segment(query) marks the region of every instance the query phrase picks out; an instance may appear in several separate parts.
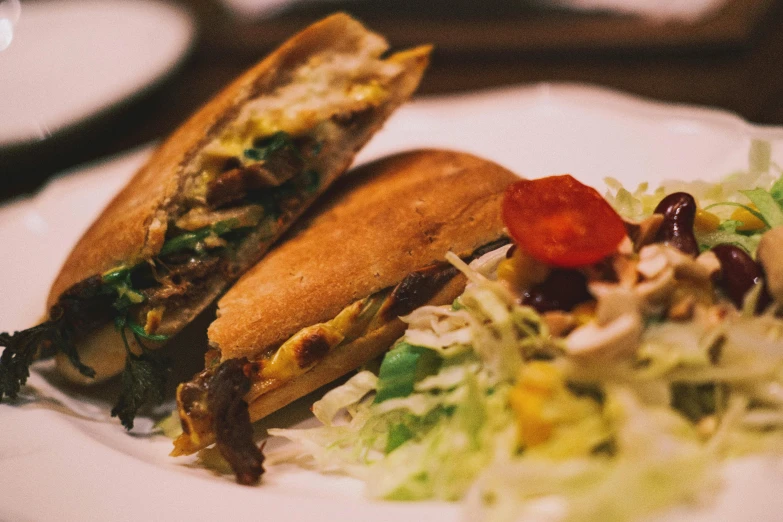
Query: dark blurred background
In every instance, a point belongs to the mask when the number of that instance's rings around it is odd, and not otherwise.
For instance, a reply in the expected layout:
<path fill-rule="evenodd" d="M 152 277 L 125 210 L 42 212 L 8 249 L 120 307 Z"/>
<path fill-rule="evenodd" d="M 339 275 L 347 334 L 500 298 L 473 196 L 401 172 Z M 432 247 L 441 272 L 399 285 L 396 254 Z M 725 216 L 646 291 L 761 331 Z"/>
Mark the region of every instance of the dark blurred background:
<path fill-rule="evenodd" d="M 394 47 L 427 42 L 436 44 L 433 61 L 418 95 L 461 92 L 500 86 L 541 82 L 583 82 L 601 85 L 659 100 L 712 106 L 732 111 L 753 122 L 783 125 L 783 2 L 776 0 L 729 0 L 720 10 L 695 22 L 665 22 L 609 12 L 582 13 L 524 0 L 357 0 L 294 4 L 270 18 L 239 17 L 218 0 L 178 0 L 193 13 L 199 29 L 196 43 L 181 66 L 144 94 L 71 129 L 34 144 L 0 150 L 0 202 L 36 189 L 50 176 L 66 168 L 123 151 L 165 136 L 230 80 L 293 33 L 321 17 L 338 10 L 351 13 L 387 37 Z"/>

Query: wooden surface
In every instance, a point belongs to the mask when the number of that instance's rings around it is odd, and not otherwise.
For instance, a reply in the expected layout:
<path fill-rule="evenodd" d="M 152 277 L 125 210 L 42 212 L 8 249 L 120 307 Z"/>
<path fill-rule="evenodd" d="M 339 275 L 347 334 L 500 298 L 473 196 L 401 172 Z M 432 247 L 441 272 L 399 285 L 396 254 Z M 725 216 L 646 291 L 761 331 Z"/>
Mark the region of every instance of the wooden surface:
<path fill-rule="evenodd" d="M 355 0 L 363 19 L 374 29 L 387 29 L 391 43 L 397 47 L 413 42 L 425 41 L 438 43 L 433 62 L 419 91 L 423 95 L 466 91 L 504 85 L 560 81 L 598 84 L 659 100 L 714 106 L 738 113 L 752 122 L 783 125 L 783 0 L 733 0 L 724 11 L 695 26 L 651 24 L 639 19 L 606 15 L 582 15 L 531 8 L 517 8 L 517 18 L 480 13 L 473 16 L 455 7 L 448 16 L 423 21 L 402 8 L 394 20 L 366 11 L 369 0 Z M 180 0 L 195 13 L 200 22 L 200 38 L 182 67 L 156 88 L 106 115 L 31 147 L 0 150 L 0 202 L 36 189 L 53 174 L 163 137 L 237 74 L 260 59 L 265 52 L 320 13 L 297 11 L 285 14 L 272 22 L 239 21 L 213 0 Z M 405 0 L 406 5 L 426 5 L 418 0 Z M 456 7 L 469 0 L 451 0 Z M 428 9 L 446 0 L 434 0 Z M 402 2 L 388 0 L 398 7 Z"/>

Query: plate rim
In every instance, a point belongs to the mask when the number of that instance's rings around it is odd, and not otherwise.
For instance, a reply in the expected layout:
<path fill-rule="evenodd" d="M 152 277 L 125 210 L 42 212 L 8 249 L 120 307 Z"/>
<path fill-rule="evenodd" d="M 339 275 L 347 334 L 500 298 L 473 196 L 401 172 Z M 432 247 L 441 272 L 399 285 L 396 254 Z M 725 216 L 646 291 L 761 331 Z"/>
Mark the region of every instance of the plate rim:
<path fill-rule="evenodd" d="M 200 32 L 194 12 L 181 3 L 176 3 L 172 0 L 134 0 L 130 2 L 123 0 L 70 0 L 67 5 L 58 0 L 41 0 L 31 4 L 22 4 L 22 18 L 26 10 L 33 9 L 40 11 L 51 8 L 60 9 L 89 9 L 96 5 L 103 9 L 110 8 L 112 4 L 126 6 L 133 5 L 134 9 L 166 11 L 182 28 L 184 38 L 175 58 L 166 64 L 150 79 L 143 83 L 135 82 L 136 85 L 101 105 L 95 105 L 88 111 L 74 119 L 56 121 L 54 126 L 47 128 L 43 136 L 29 129 L 25 132 L 6 136 L 0 135 L 0 151 L 9 151 L 14 153 L 33 148 L 36 144 L 52 141 L 99 121 L 140 99 L 152 92 L 178 73 L 195 48 Z"/>

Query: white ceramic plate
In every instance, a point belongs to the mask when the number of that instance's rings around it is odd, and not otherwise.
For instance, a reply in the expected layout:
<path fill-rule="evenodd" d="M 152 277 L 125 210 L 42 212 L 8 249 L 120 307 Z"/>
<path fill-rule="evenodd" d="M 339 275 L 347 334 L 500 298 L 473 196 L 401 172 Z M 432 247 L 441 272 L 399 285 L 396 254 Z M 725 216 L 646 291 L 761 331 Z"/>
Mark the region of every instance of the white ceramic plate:
<path fill-rule="evenodd" d="M 248 489 L 193 465 L 192 460 L 167 458 L 171 442 L 161 436 L 145 435 L 150 422 L 138 421 L 139 433 L 128 435 L 108 417 L 109 403 L 80 392 L 65 394 L 48 374 L 46 363 L 34 373 L 19 405 L 0 404 L 0 520 L 238 520 L 242 519 L 328 521 L 460 520 L 459 506 L 439 503 L 387 503 L 364 500 L 360 485 L 351 479 L 317 474 L 288 467 L 269 469 L 262 487 Z M 361 155 L 360 162 L 401 149 L 426 146 L 451 147 L 483 155 L 529 177 L 568 172 L 600 188 L 604 176 L 618 177 L 631 187 L 643 179 L 655 183 L 663 179 L 713 179 L 745 165 L 751 138 L 764 138 L 773 141 L 773 159 L 783 156 L 783 129 L 754 127 L 731 115 L 718 111 L 654 103 L 595 88 L 561 85 L 540 85 L 456 97 L 434 98 L 414 103 L 400 110 Z M 4 253 L 0 261 L 0 331 L 30 327 L 40 316 L 48 287 L 70 246 L 110 197 L 150 152 L 145 149 L 59 178 L 34 197 L 0 208 L 0 241 Z M 757 458 L 734 462 L 726 468 L 724 492 L 709 506 L 676 510 L 662 515 L 663 520 L 778 521 L 783 510 L 783 469 L 777 460 Z M 268 419 L 268 425 L 309 424 L 306 400 Z"/>
<path fill-rule="evenodd" d="M 161 79 L 184 57 L 193 40 L 194 26 L 191 17 L 184 11 L 170 4 L 147 0 L 50 0 L 23 4 L 10 46 L 0 54 L 0 147 L 27 143 L 42 139 L 110 108 Z"/>
<path fill-rule="evenodd" d="M 728 0 L 689 0 L 688 2 L 659 0 L 539 0 L 539 5 L 551 5 L 581 11 L 615 12 L 646 17 L 661 22 L 672 20 L 693 23 L 715 12 L 725 4 Z M 272 16 L 293 4 L 302 3 L 302 0 L 221 0 L 239 16 L 260 17 Z M 312 2 L 329 0 L 308 0 Z"/>

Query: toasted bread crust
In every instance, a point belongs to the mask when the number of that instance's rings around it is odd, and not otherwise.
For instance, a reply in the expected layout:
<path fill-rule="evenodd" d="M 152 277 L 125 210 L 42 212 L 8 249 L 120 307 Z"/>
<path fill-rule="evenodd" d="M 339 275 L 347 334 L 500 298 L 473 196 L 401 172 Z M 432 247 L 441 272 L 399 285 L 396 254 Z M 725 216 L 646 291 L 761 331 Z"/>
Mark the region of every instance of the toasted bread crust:
<path fill-rule="evenodd" d="M 78 282 L 122 265 L 131 266 L 156 254 L 164 242 L 169 205 L 180 189 L 184 167 L 196 153 L 228 124 L 247 100 L 265 92 L 271 92 L 286 81 L 292 71 L 312 54 L 326 50 L 356 50 L 369 38 L 380 39 L 346 14 L 335 14 L 309 27 L 289 40 L 262 61 L 239 77 L 191 117 L 169 137 L 125 187 L 110 203 L 74 247 L 53 284 L 47 300 L 47 310 L 56 303 L 62 293 Z M 422 56 L 417 56 L 421 64 L 415 77 L 417 83 L 426 64 L 428 47 Z"/>
<path fill-rule="evenodd" d="M 218 319 L 209 327 L 210 343 L 221 350 L 223 359 L 247 356 L 251 358 L 273 349 L 303 327 L 329 320 L 350 303 L 397 284 L 410 272 L 442 259 L 448 250 L 462 255 L 503 236 L 500 206 L 504 189 L 518 177 L 501 166 L 468 154 L 448 151 L 428 150 L 399 154 L 365 166 L 340 182 L 326 200 L 306 216 L 284 241 L 253 268 L 219 301 Z"/>

